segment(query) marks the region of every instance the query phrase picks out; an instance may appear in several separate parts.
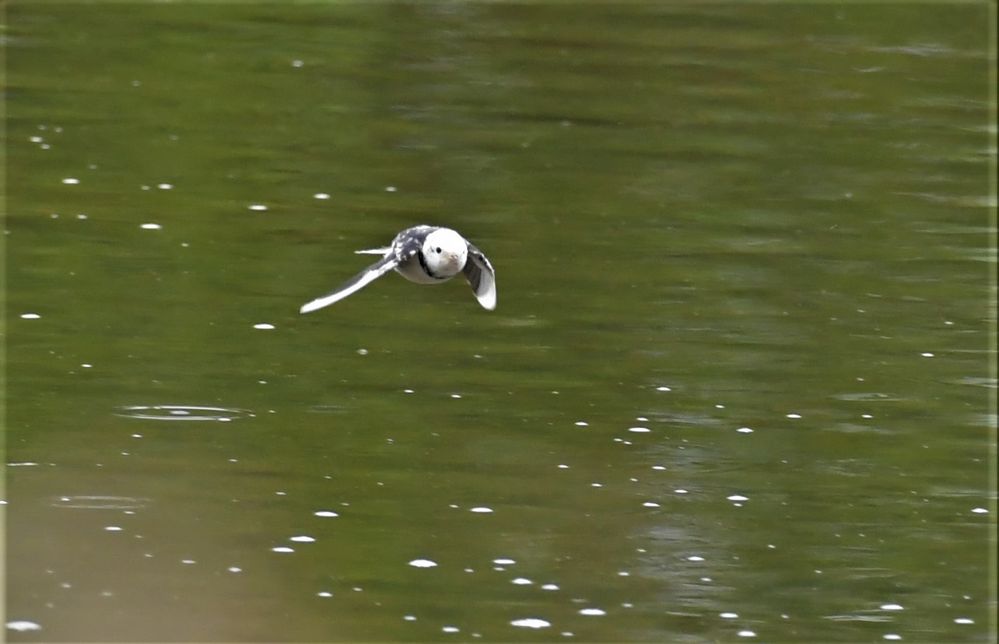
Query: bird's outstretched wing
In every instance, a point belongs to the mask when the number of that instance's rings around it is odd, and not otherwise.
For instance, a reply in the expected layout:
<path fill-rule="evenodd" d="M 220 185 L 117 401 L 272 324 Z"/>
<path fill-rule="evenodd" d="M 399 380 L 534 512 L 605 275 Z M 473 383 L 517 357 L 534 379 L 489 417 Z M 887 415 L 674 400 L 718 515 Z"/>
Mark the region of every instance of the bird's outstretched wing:
<path fill-rule="evenodd" d="M 398 266 L 400 258 L 394 253 L 384 257 L 350 279 L 331 293 L 315 299 L 303 305 L 299 312 L 305 314 L 323 308 L 349 296 Z"/>
<path fill-rule="evenodd" d="M 480 250 L 472 244 L 468 242 L 468 259 L 463 269 L 463 273 L 472 287 L 476 298 L 482 307 L 488 310 L 494 310 L 497 302 L 497 296 L 495 272 L 490 262 Z"/>

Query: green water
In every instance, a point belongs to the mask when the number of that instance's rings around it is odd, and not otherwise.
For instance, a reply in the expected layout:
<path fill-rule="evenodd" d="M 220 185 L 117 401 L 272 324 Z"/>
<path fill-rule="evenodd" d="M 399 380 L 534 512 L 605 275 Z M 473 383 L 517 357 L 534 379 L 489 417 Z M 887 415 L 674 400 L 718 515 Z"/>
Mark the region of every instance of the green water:
<path fill-rule="evenodd" d="M 17 4 L 7 9 L 6 420 L 6 637 L 12 641 L 988 641 L 995 638 L 995 218 L 992 5 L 600 4 L 441 3 L 299 4 Z M 390 275 L 331 308 L 300 317 L 298 307 L 361 269 L 369 259 L 351 251 L 386 244 L 398 230 L 421 222 L 454 226 L 487 253 L 498 271 L 499 308 L 484 312 L 461 280 L 426 288 Z"/>

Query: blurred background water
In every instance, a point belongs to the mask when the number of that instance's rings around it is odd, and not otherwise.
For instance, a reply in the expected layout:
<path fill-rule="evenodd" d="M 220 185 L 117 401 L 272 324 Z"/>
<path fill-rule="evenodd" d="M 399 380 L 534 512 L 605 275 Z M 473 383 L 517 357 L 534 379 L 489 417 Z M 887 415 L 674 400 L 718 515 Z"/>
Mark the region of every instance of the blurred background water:
<path fill-rule="evenodd" d="M 995 636 L 995 224 L 992 4 L 735 4 L 387 3 L 318 4 L 17 4 L 7 8 L 6 423 L 6 636 L 12 641 L 553 641 L 987 641 Z M 484 312 L 460 279 L 429 289 L 390 275 L 332 308 L 301 317 L 297 308 L 366 265 L 352 250 L 386 244 L 398 230 L 419 222 L 453 226 L 487 252 L 497 269 L 499 309 Z"/>

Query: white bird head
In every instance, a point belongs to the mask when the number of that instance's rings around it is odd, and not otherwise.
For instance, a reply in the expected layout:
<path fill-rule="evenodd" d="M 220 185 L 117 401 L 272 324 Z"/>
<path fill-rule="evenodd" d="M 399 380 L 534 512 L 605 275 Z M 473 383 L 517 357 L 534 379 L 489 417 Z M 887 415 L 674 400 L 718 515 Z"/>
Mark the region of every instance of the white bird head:
<path fill-rule="evenodd" d="M 422 248 L 424 260 L 428 268 L 433 275 L 440 277 L 449 277 L 455 275 L 463 269 L 467 260 L 468 248 L 466 240 L 455 231 L 447 228 L 440 228 L 427 235 Z"/>

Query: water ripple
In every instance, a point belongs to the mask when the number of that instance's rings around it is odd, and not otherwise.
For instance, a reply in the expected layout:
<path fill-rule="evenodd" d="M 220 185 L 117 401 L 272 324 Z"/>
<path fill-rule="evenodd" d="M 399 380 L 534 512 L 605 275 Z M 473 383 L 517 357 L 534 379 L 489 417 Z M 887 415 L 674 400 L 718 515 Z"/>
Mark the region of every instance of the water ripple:
<path fill-rule="evenodd" d="M 117 416 L 148 420 L 177 421 L 205 421 L 228 422 L 241 418 L 254 417 L 253 413 L 243 409 L 203 406 L 181 405 L 133 405 L 119 407 L 115 413 Z"/>
<path fill-rule="evenodd" d="M 143 508 L 150 502 L 148 498 L 122 496 L 98 495 L 66 495 L 53 497 L 50 503 L 51 507 L 100 510 L 135 510 Z"/>

